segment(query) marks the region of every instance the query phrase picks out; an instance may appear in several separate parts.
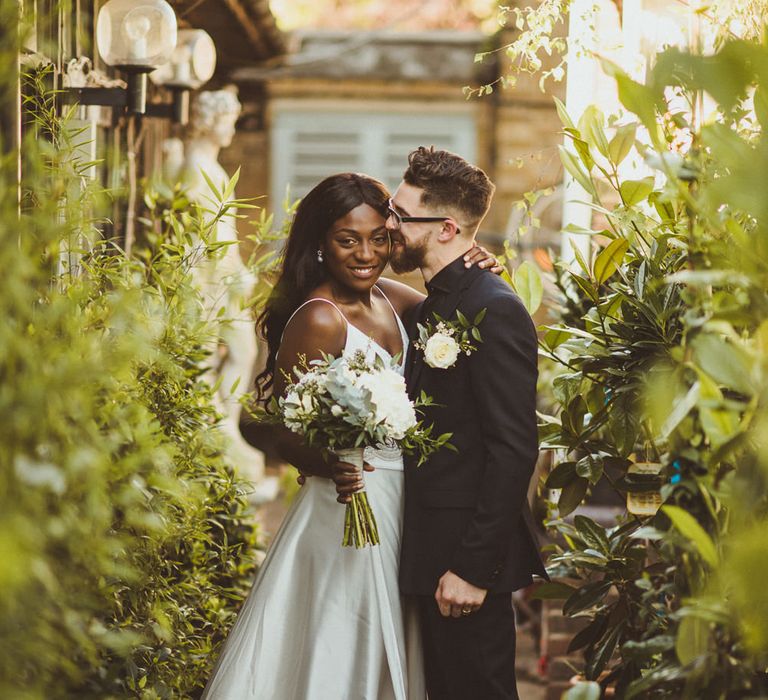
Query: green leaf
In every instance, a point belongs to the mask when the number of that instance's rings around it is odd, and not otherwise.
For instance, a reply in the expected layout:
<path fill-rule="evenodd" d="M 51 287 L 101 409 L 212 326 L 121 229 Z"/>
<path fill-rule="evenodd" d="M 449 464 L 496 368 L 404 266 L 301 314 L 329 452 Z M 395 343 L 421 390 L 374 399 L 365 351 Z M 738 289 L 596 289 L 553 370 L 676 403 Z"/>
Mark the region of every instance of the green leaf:
<path fill-rule="evenodd" d="M 667 505 L 662 507 L 663 512 L 668 516 L 674 526 L 694 547 L 706 563 L 713 567 L 717 566 L 718 554 L 714 542 L 706 531 L 692 515 L 678 506 Z"/>
<path fill-rule="evenodd" d="M 578 475 L 589 480 L 594 486 L 603 474 L 603 466 L 602 462 L 599 458 L 592 455 L 588 455 L 577 462 L 575 470 Z"/>
<path fill-rule="evenodd" d="M 681 621 L 677 631 L 677 636 L 675 644 L 675 650 L 678 658 L 683 665 L 689 665 L 707 653 L 709 644 L 709 624 L 705 621 L 694 616 L 686 616 Z"/>
<path fill-rule="evenodd" d="M 699 381 L 689 388 L 683 399 L 677 398 L 671 403 L 672 410 L 662 425 L 659 432 L 662 439 L 668 438 L 672 432 L 696 405 L 699 399 L 701 385 Z"/>
<path fill-rule="evenodd" d="M 551 350 L 553 350 L 573 336 L 567 330 L 563 329 L 549 328 L 543 337 L 544 344 Z"/>
<path fill-rule="evenodd" d="M 601 603 L 612 587 L 612 582 L 602 580 L 588 583 L 581 587 L 566 600 L 563 606 L 563 614 L 570 617 L 576 613 L 591 609 Z"/>
<path fill-rule="evenodd" d="M 604 528 L 599 525 L 592 519 L 582 515 L 576 515 L 574 519 L 574 524 L 582 539 L 588 544 L 603 552 L 609 551 L 609 541 Z"/>
<path fill-rule="evenodd" d="M 658 127 L 656 119 L 656 105 L 658 101 L 658 95 L 654 90 L 631 79 L 618 65 L 603 59 L 602 64 L 606 73 L 613 76 L 617 83 L 619 100 L 630 112 L 638 116 L 643 124 L 648 130 L 653 142 L 657 146 L 661 145 L 658 133 Z"/>
<path fill-rule="evenodd" d="M 592 644 L 604 634 L 608 621 L 608 617 L 604 614 L 600 614 L 595 616 L 594 620 L 577 633 L 572 639 L 568 646 L 567 651 L 569 654 Z"/>
<path fill-rule="evenodd" d="M 569 484 L 577 477 L 575 470 L 575 462 L 563 462 L 557 465 L 550 473 L 545 482 L 548 489 L 557 489 L 566 487 Z"/>
<path fill-rule="evenodd" d="M 752 378 L 752 367 L 754 360 L 740 347 L 734 343 L 727 341 L 723 336 L 713 333 L 698 333 L 691 344 L 695 362 L 700 368 L 716 381 L 728 388 L 733 389 L 748 396 L 752 396 L 756 388 Z"/>
<path fill-rule="evenodd" d="M 639 180 L 627 180 L 621 183 L 619 192 L 624 205 L 628 207 L 633 206 L 646 199 L 653 190 L 654 184 L 654 178 L 650 176 Z"/>
<path fill-rule="evenodd" d="M 604 129 L 605 118 L 601 110 L 596 105 L 589 105 L 584 111 L 579 121 L 578 127 L 584 138 L 589 144 L 598 150 L 603 156 L 608 157 L 609 151 L 609 146 Z"/>
<path fill-rule="evenodd" d="M 590 653 L 584 654 L 587 658 L 586 671 L 587 676 L 593 678 L 597 678 L 606 666 L 612 656 L 618 642 L 623 627 L 620 623 L 616 625 L 602 641 L 597 643 Z"/>
<path fill-rule="evenodd" d="M 558 581 L 549 581 L 536 586 L 531 596 L 533 598 L 543 600 L 563 600 L 568 598 L 573 594 L 576 589 L 574 587 Z"/>
<path fill-rule="evenodd" d="M 558 146 L 561 160 L 565 169 L 584 190 L 591 195 L 595 197 L 595 188 L 589 176 L 585 173 L 576 157 L 573 153 L 562 146 Z"/>
<path fill-rule="evenodd" d="M 543 296 L 543 283 L 538 268 L 530 262 L 525 261 L 514 271 L 514 288 L 524 305 L 529 314 L 533 315 L 538 309 L 541 304 Z"/>
<path fill-rule="evenodd" d="M 608 244 L 600 253 L 594 261 L 593 276 L 598 285 L 602 285 L 615 273 L 622 262 L 629 247 L 629 242 L 621 237 Z"/>
<path fill-rule="evenodd" d="M 564 517 L 568 515 L 580 505 L 583 499 L 586 494 L 589 482 L 582 477 L 576 476 L 575 479 L 562 489 L 557 506 L 560 517 Z"/>
<path fill-rule="evenodd" d="M 574 273 L 570 273 L 570 277 L 588 298 L 595 302 L 598 302 L 599 295 L 595 285 L 589 280 Z"/>
<path fill-rule="evenodd" d="M 555 97 L 553 99 L 555 103 L 557 112 L 561 122 L 564 126 L 568 128 L 575 129 L 575 126 L 570 118 L 564 105 L 561 100 Z"/>
<path fill-rule="evenodd" d="M 200 172 L 202 175 L 209 188 L 214 195 L 217 201 L 221 201 L 223 199 L 219 190 L 205 171 L 201 168 Z"/>
<path fill-rule="evenodd" d="M 240 176 L 240 168 L 239 166 L 226 185 L 221 197 L 222 201 L 226 201 L 231 198 Z"/>
<path fill-rule="evenodd" d="M 626 157 L 630 152 L 635 142 L 637 127 L 635 122 L 617 127 L 616 131 L 609 144 L 608 151 L 611 162 L 615 165 L 619 165 Z"/>

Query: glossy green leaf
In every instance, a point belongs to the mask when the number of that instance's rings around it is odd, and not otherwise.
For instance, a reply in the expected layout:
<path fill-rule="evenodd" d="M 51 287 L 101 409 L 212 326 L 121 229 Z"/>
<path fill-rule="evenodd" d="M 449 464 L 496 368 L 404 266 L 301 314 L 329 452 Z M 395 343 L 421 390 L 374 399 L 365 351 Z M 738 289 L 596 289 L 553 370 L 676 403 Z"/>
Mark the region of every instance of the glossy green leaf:
<path fill-rule="evenodd" d="M 601 110 L 595 105 L 587 106 L 579 120 L 578 128 L 586 141 L 600 153 L 607 158 L 609 152 L 609 146 L 604 127 L 605 119 Z"/>
<path fill-rule="evenodd" d="M 570 596 L 565 602 L 563 608 L 563 614 L 567 616 L 590 609 L 601 603 L 612 587 L 611 581 L 596 581 L 585 584 Z"/>
<path fill-rule="evenodd" d="M 706 531 L 692 515 L 678 506 L 668 505 L 662 507 L 663 512 L 668 516 L 677 530 L 693 545 L 695 550 L 700 554 L 703 560 L 713 567 L 717 565 L 718 559 L 717 550 L 713 541 Z"/>
<path fill-rule="evenodd" d="M 620 183 L 620 195 L 625 206 L 629 207 L 637 204 L 647 199 L 649 195 L 653 190 L 654 184 L 654 177 L 648 177 L 638 180 L 627 180 Z"/>
<path fill-rule="evenodd" d="M 608 154 L 612 163 L 619 166 L 630 153 L 635 141 L 637 128 L 637 123 L 631 123 L 617 127 L 616 131 L 609 143 L 608 150 Z"/>
<path fill-rule="evenodd" d="M 586 493 L 589 484 L 588 480 L 578 476 L 566 486 L 562 490 L 557 505 L 560 516 L 564 517 L 568 515 L 580 505 Z"/>
<path fill-rule="evenodd" d="M 537 311 L 541 304 L 543 296 L 543 283 L 538 268 L 532 263 L 525 261 L 514 270 L 514 289 L 520 297 L 528 313 L 532 315 Z"/>
<path fill-rule="evenodd" d="M 536 586 L 531 597 L 542 600 L 563 600 L 571 596 L 576 589 L 574 587 L 559 581 L 552 581 L 542 583 Z"/>
<path fill-rule="evenodd" d="M 562 146 L 558 146 L 561 160 L 565 169 L 584 190 L 588 193 L 594 195 L 595 190 L 591 180 L 582 168 L 581 163 L 573 153 Z"/>
<path fill-rule="evenodd" d="M 678 627 L 675 645 L 675 650 L 678 658 L 682 664 L 687 665 L 695 662 L 707 653 L 709 644 L 709 624 L 703 620 L 690 615 L 683 618 Z"/>
<path fill-rule="evenodd" d="M 593 271 L 593 277 L 598 285 L 604 284 L 617 270 L 627 252 L 629 245 L 625 239 L 620 238 L 610 242 L 600 253 L 595 259 Z"/>

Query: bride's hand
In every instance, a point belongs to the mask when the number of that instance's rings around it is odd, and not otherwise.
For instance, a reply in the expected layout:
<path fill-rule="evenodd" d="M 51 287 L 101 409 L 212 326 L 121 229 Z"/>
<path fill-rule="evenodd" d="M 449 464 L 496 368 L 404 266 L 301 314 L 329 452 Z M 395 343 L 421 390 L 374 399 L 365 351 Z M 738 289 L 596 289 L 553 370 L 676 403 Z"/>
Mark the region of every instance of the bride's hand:
<path fill-rule="evenodd" d="M 466 269 L 476 264 L 479 268 L 488 269 L 495 274 L 500 275 L 504 268 L 490 252 L 482 246 L 476 245 L 466 253 L 464 257 Z"/>
<path fill-rule="evenodd" d="M 338 461 L 331 463 L 332 478 L 335 483 L 338 495 L 337 500 L 340 503 L 345 504 L 349 502 L 353 493 L 363 490 L 365 485 L 362 472 L 354 465 L 346 462 Z M 376 469 L 366 462 L 363 466 L 363 471 L 371 472 Z"/>

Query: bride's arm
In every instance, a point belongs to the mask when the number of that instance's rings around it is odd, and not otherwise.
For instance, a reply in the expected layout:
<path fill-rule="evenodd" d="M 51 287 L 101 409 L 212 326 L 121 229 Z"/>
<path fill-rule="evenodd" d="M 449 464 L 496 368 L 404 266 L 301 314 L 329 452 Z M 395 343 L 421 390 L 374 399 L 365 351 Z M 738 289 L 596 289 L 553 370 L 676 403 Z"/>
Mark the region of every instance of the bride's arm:
<path fill-rule="evenodd" d="M 323 353 L 338 356 L 343 350 L 346 337 L 346 325 L 339 312 L 330 305 L 323 302 L 317 302 L 306 306 L 293 317 L 287 326 L 277 355 L 273 391 L 275 395 L 283 395 L 289 382 L 295 378 L 294 368 L 301 364 L 303 358 L 306 362 L 321 358 Z M 278 428 L 276 438 L 276 448 L 281 457 L 293 465 L 303 473 L 318 476 L 330 477 L 331 473 L 330 468 L 323 458 L 323 453 L 318 449 L 310 447 L 299 436 L 285 428 Z"/>

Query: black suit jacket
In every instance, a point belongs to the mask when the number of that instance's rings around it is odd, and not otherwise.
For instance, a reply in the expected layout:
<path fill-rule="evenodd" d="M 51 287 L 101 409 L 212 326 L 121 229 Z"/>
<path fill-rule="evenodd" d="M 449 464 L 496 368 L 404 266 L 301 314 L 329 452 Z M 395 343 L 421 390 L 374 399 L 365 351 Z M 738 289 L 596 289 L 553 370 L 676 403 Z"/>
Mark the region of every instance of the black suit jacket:
<path fill-rule="evenodd" d="M 419 467 L 414 457 L 405 457 L 405 502 L 399 586 L 404 594 L 434 595 L 439 578 L 449 569 L 473 585 L 503 593 L 529 585 L 533 574 L 547 577 L 531 527 L 532 521 L 526 496 L 538 453 L 536 415 L 537 343 L 534 325 L 522 303 L 504 280 L 475 266 L 465 269 L 461 258 L 440 271 L 428 285 L 429 297 L 408 319 L 410 339 L 417 338 L 416 324 L 427 310 L 431 323 L 433 311 L 446 320 L 455 321 L 457 308 L 471 321 L 482 308 L 488 310 L 479 328 L 483 340 L 469 356 L 462 355 L 450 369 L 430 368 L 424 361 L 423 352 L 411 346 L 406 359 L 406 378 L 412 399 L 423 390 L 440 406 L 424 408 L 424 425 L 434 424 L 434 435 L 450 432 L 456 452 L 442 448 Z"/>

